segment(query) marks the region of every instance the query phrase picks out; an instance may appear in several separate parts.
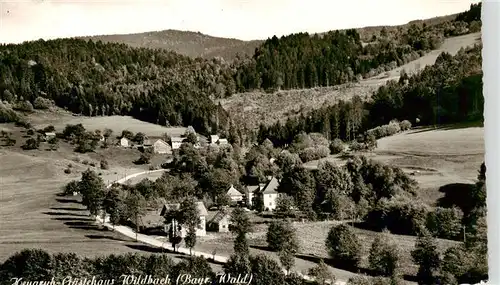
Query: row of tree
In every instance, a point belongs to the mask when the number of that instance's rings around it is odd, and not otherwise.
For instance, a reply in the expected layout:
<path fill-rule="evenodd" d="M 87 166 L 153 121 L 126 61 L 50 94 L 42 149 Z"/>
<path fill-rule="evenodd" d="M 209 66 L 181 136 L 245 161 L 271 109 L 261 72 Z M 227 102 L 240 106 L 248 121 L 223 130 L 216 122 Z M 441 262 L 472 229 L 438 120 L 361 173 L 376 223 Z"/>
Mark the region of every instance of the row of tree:
<path fill-rule="evenodd" d="M 260 142 L 269 138 L 276 146 L 280 146 L 292 143 L 293 138 L 301 132 L 310 133 L 316 132 L 324 134 L 330 140 L 337 138 L 347 141 L 351 141 L 370 129 L 387 124 L 394 119 L 402 121 L 406 120 L 417 125 L 442 124 L 481 120 L 484 107 L 484 99 L 482 95 L 481 45 L 477 45 L 471 48 L 461 50 L 454 56 L 444 53 L 439 56 L 434 65 L 426 67 L 421 73 L 410 76 L 404 73 L 398 82 L 391 81 L 386 85 L 381 87 L 374 93 L 370 102 L 363 102 L 360 97 L 354 96 L 351 100 L 314 110 L 307 114 L 301 114 L 297 117 L 288 119 L 284 123 L 278 122 L 270 126 L 260 125 L 257 137 Z"/>

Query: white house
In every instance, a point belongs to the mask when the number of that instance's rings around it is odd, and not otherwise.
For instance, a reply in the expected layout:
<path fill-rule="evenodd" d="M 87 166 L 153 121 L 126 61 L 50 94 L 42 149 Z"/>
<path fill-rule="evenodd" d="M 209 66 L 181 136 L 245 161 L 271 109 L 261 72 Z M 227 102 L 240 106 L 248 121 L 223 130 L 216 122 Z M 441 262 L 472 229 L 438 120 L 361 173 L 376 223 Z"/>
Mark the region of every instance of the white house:
<path fill-rule="evenodd" d="M 125 147 L 131 147 L 132 145 L 132 143 L 127 138 L 123 137 L 122 137 L 119 142 L 120 146 Z"/>
<path fill-rule="evenodd" d="M 229 143 L 227 139 L 219 139 L 217 143 L 222 146 L 228 145 Z"/>
<path fill-rule="evenodd" d="M 143 146 L 145 148 L 153 148 L 153 152 L 155 153 L 162 154 L 172 154 L 172 148 L 168 143 L 161 139 L 149 139 L 144 141 Z"/>
<path fill-rule="evenodd" d="M 196 230 L 196 236 L 206 236 L 206 219 L 208 215 L 208 212 L 203 202 L 196 202 L 197 206 L 200 216 L 200 222 Z M 187 229 L 183 225 L 179 225 L 175 219 L 172 219 L 171 223 L 167 224 L 164 229 L 168 234 L 171 230 L 176 228 L 180 233 L 181 237 L 185 237 L 187 233 Z M 166 213 L 170 210 L 177 210 L 181 207 L 179 203 L 174 203 L 172 204 L 164 204 L 164 205 L 160 213 L 161 216 L 165 216 Z"/>
<path fill-rule="evenodd" d="M 236 189 L 235 189 L 233 185 L 231 185 L 226 194 L 229 196 L 232 202 L 239 202 L 243 201 L 243 196 L 245 196 L 241 193 Z"/>
<path fill-rule="evenodd" d="M 48 140 L 52 138 L 56 137 L 56 133 L 54 132 L 47 132 L 46 134 L 45 132 L 45 136 L 47 140 Z"/>
<path fill-rule="evenodd" d="M 179 149 L 186 138 L 180 137 L 172 137 L 171 139 L 171 143 L 172 149 Z"/>
<path fill-rule="evenodd" d="M 217 135 L 211 135 L 210 138 L 210 144 L 216 144 L 219 139 L 219 136 Z"/>
<path fill-rule="evenodd" d="M 258 197 L 260 191 L 262 190 L 265 185 L 249 185 L 246 187 L 245 200 L 247 207 L 251 208 L 254 204 L 254 200 Z"/>
<path fill-rule="evenodd" d="M 279 184 L 277 178 L 273 177 L 272 178 L 260 193 L 260 198 L 261 198 L 263 202 L 263 206 L 264 210 L 266 210 L 273 211 L 276 207 L 276 201 L 279 195 L 277 191 Z"/>

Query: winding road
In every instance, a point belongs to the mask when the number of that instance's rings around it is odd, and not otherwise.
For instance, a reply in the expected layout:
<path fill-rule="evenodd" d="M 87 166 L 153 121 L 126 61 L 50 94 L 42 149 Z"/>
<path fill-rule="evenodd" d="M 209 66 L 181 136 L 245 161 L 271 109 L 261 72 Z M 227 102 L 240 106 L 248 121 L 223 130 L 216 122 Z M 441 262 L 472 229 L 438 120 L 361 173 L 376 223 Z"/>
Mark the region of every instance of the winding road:
<path fill-rule="evenodd" d="M 172 244 L 168 242 L 163 242 L 153 237 L 135 232 L 134 230 L 129 227 L 121 225 L 116 225 L 114 226 L 108 222 L 110 220 L 106 217 L 104 221 L 101 217 L 96 217 L 97 222 L 98 222 L 105 227 L 133 239 L 137 239 L 137 241 L 154 247 L 163 248 L 169 250 L 169 251 L 173 249 Z M 225 256 L 214 255 L 209 253 L 197 251 L 192 250 L 191 254 L 195 256 L 201 256 L 207 259 L 211 259 L 216 262 L 225 263 L 227 262 L 229 258 Z M 130 179 L 146 174 L 163 171 L 167 171 L 164 168 L 159 170 L 145 171 L 128 175 L 121 179 L 120 179 L 106 186 L 109 188 L 115 183 L 123 183 Z M 179 247 L 177 249 L 177 253 L 180 253 L 188 255 L 190 254 L 189 248 Z M 294 272 L 305 279 L 311 281 L 315 279 L 311 276 L 305 275 L 299 272 Z M 346 285 L 345 281 L 336 280 L 335 285 Z M 286 274 L 286 270 L 283 270 Z"/>

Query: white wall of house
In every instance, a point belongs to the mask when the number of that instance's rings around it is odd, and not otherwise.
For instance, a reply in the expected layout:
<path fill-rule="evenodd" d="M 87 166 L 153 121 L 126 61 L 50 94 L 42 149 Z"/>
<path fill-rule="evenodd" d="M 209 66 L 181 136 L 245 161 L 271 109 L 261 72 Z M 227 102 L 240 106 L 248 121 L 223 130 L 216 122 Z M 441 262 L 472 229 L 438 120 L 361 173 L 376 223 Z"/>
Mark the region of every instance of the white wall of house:
<path fill-rule="evenodd" d="M 123 147 L 128 147 L 130 146 L 129 141 L 129 140 L 125 138 L 121 138 L 120 141 L 120 145 Z"/>
<path fill-rule="evenodd" d="M 264 209 L 266 209 L 266 208 L 272 211 L 276 208 L 276 202 L 278 195 L 278 193 L 274 193 L 270 194 L 263 194 Z"/>
<path fill-rule="evenodd" d="M 172 152 L 171 147 L 167 144 L 161 141 L 156 141 L 153 146 L 154 150 L 155 153 L 162 154 L 171 154 Z"/>

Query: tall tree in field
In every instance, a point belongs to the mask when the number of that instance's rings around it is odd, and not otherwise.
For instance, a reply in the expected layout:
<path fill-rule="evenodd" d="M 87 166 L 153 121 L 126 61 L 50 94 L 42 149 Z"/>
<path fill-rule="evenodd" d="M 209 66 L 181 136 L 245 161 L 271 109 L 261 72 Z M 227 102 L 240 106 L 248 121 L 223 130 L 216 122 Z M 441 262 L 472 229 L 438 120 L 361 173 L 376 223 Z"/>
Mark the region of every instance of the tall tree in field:
<path fill-rule="evenodd" d="M 120 190 L 118 186 L 113 185 L 107 192 L 103 202 L 103 206 L 105 213 L 109 214 L 110 221 L 114 227 L 119 222 L 122 215 L 123 207 L 123 202 L 121 199 Z"/>
<path fill-rule="evenodd" d="M 397 270 L 399 266 L 399 252 L 397 246 L 393 243 L 388 242 L 390 236 L 386 233 L 383 233 L 376 236 L 373 242 L 370 250 L 369 259 L 370 268 L 378 273 L 382 275 L 394 277 L 398 274 Z"/>
<path fill-rule="evenodd" d="M 78 184 L 78 188 L 82 196 L 82 203 L 87 207 L 91 214 L 95 216 L 99 214 L 99 210 L 101 209 L 105 194 L 105 185 L 101 177 L 100 177 L 92 170 L 89 169 L 82 173 L 82 178 Z"/>
<path fill-rule="evenodd" d="M 434 284 L 435 280 L 435 271 L 439 269 L 441 264 L 441 260 L 439 254 L 437 250 L 437 245 L 435 239 L 427 232 L 423 232 L 417 239 L 415 246 L 415 248 L 411 253 L 413 260 L 419 267 L 417 275 L 419 285 L 420 284 Z"/>
<path fill-rule="evenodd" d="M 146 201 L 144 197 L 139 193 L 137 191 L 133 191 L 127 195 L 125 202 L 125 207 L 126 217 L 133 221 L 136 227 L 136 240 L 137 242 L 137 237 L 139 230 L 139 222 L 141 217 L 145 214 L 146 206 Z"/>
<path fill-rule="evenodd" d="M 190 250 L 190 254 L 191 256 L 192 249 L 196 243 L 196 230 L 200 223 L 200 213 L 197 207 L 196 202 L 194 198 L 190 197 L 183 200 L 180 204 L 178 222 L 187 228 L 187 234 L 185 240 L 186 245 Z"/>
<path fill-rule="evenodd" d="M 284 221 L 273 221 L 270 225 L 268 229 L 267 236 L 267 241 L 271 249 L 278 251 L 278 254 L 280 261 L 287 271 L 288 273 L 295 263 L 295 256 L 299 249 L 299 244 L 295 229 L 294 230 L 292 223 L 288 220 Z"/>
<path fill-rule="evenodd" d="M 242 273 L 246 273 L 250 272 L 250 259 L 248 242 L 246 236 L 247 233 L 251 231 L 251 223 L 247 214 L 241 207 L 236 207 L 232 212 L 230 218 L 231 223 L 230 230 L 236 236 L 234 242 L 234 249 L 235 253 L 230 256 L 229 260 L 224 267 L 226 273 Z"/>
<path fill-rule="evenodd" d="M 317 280 L 315 280 L 317 284 L 324 285 L 328 283 L 326 282 L 330 282 L 330 284 L 334 284 L 336 279 L 334 275 L 329 271 L 328 266 L 324 263 L 323 259 L 321 259 L 318 265 L 314 267 L 309 269 L 309 275 L 313 276 Z"/>
<path fill-rule="evenodd" d="M 330 255 L 335 261 L 342 262 L 347 265 L 351 267 L 357 267 L 361 259 L 361 245 L 358 239 L 349 226 L 343 224 L 332 227 L 329 232 L 325 243 Z"/>

